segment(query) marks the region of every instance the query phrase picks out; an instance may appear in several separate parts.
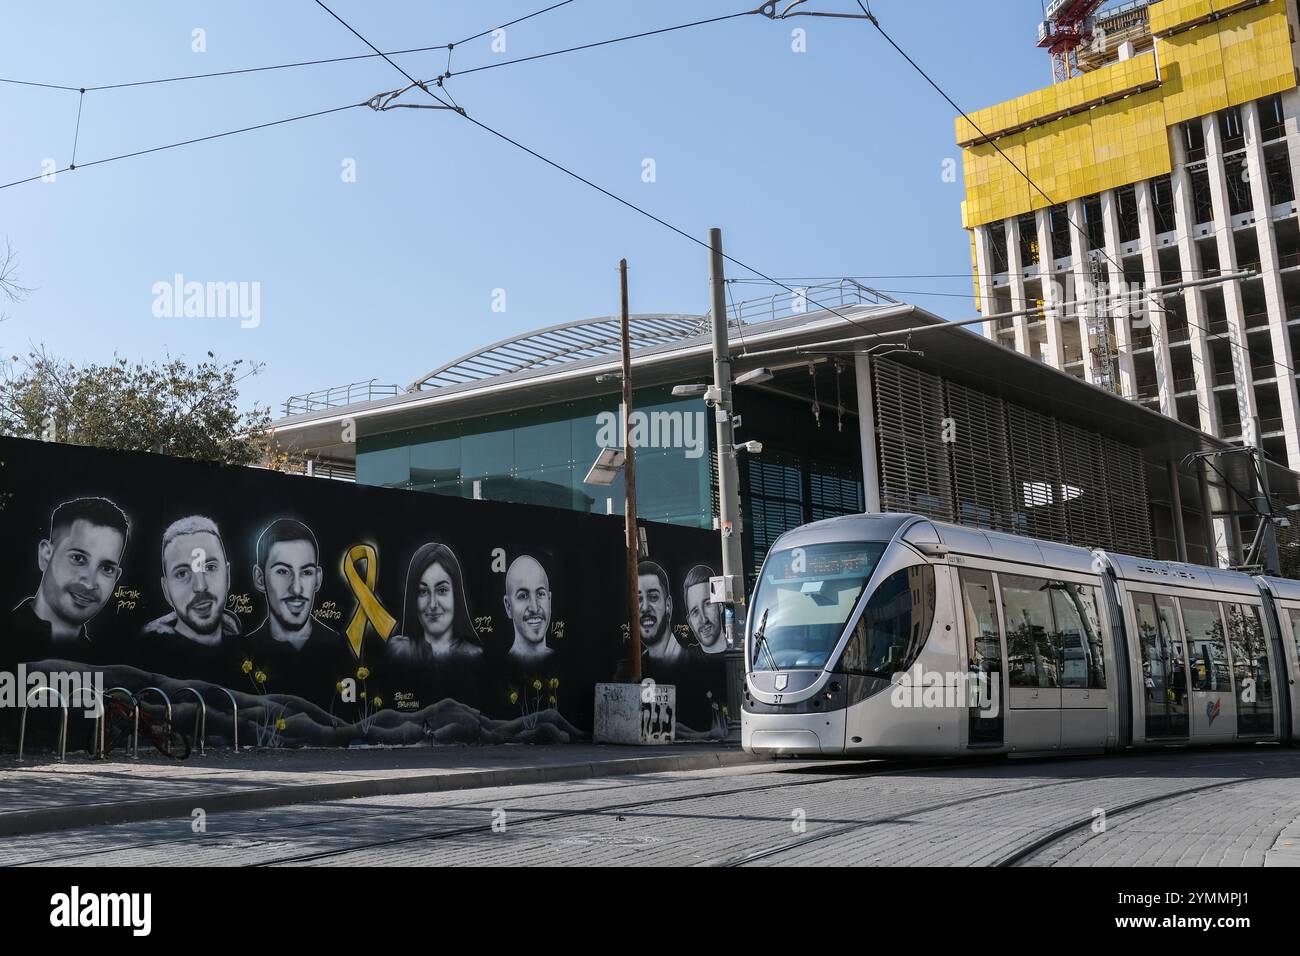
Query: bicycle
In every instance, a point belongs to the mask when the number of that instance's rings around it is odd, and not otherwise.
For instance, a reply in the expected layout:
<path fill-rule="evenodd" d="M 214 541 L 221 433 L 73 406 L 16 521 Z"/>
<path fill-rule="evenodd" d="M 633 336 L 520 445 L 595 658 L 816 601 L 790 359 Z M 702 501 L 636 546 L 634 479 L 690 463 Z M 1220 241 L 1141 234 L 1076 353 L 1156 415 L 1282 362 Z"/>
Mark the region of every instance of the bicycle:
<path fill-rule="evenodd" d="M 155 720 L 142 713 L 139 731 L 141 739 L 150 743 L 163 755 L 176 760 L 186 760 L 191 754 L 191 742 L 188 736 L 173 727 L 168 719 Z M 119 697 L 107 697 L 104 702 L 104 754 L 108 753 L 128 742 L 135 731 L 135 710 L 133 703 Z"/>

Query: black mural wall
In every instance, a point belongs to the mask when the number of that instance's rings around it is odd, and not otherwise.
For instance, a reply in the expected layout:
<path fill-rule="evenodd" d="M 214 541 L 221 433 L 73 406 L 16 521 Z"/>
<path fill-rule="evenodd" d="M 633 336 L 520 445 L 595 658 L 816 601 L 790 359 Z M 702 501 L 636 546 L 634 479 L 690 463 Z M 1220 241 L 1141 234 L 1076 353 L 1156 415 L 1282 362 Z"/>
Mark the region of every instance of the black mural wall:
<path fill-rule="evenodd" d="M 20 661 L 52 670 L 59 661 L 103 670 L 106 686 L 159 687 L 174 699 L 177 723 L 193 718 L 187 684 L 204 693 L 210 737 L 229 737 L 231 708 L 214 684 L 231 690 L 240 706 L 240 745 L 535 741 L 580 740 L 591 728 L 594 683 L 611 680 L 625 651 L 627 608 L 622 518 L 407 492 L 147 455 L 0 438 L 0 522 L 4 623 L 0 639 L 0 665 L 11 671 Z M 677 686 L 680 737 L 709 736 L 721 730 L 724 686 L 719 608 L 705 604 L 708 577 L 720 567 L 717 536 L 700 530 L 647 524 L 649 558 L 640 566 L 644 675 Z"/>

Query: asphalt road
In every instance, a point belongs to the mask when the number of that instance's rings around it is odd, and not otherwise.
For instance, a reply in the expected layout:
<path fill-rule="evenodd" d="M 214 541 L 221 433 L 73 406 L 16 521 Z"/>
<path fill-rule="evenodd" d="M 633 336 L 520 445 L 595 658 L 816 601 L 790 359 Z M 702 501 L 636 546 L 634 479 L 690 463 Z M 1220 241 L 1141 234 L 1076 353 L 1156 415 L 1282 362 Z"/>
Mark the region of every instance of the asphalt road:
<path fill-rule="evenodd" d="M 303 804 L 267 810 L 207 814 L 199 806 L 187 817 L 11 837 L 0 844 L 0 865 L 403 865 L 946 865 L 1095 866 L 1128 865 L 1229 866 L 1300 865 L 1300 750 L 1261 746 L 1245 749 L 1033 761 L 934 763 L 784 761 L 713 770 Z"/>

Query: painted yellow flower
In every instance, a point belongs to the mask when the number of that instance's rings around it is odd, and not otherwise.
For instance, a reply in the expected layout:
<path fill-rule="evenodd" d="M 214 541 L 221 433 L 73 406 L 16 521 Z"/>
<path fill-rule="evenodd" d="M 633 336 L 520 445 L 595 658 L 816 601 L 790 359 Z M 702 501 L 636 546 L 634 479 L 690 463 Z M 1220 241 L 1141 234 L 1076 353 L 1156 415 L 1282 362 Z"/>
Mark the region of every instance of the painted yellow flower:
<path fill-rule="evenodd" d="M 266 672 L 258 670 L 254 675 L 255 682 L 261 683 L 265 683 L 267 679 Z"/>
<path fill-rule="evenodd" d="M 250 673 L 253 669 L 254 666 L 252 661 L 245 659 L 242 664 L 242 672 L 246 674 Z"/>
<path fill-rule="evenodd" d="M 357 669 L 356 676 L 358 680 L 366 680 L 370 676 L 370 672 L 368 668 L 364 666 Z"/>
<path fill-rule="evenodd" d="M 511 704 L 515 704 L 518 702 L 519 694 L 516 692 L 512 692 L 509 699 Z"/>
<path fill-rule="evenodd" d="M 382 708 L 383 702 L 382 697 L 377 696 L 372 699 L 372 704 L 375 709 Z"/>
<path fill-rule="evenodd" d="M 550 679 L 549 686 L 553 690 L 559 687 L 559 679 L 554 677 Z"/>
<path fill-rule="evenodd" d="M 722 708 L 722 713 L 724 717 L 729 716 L 729 712 L 728 708 L 725 704 Z"/>
<path fill-rule="evenodd" d="M 344 689 L 344 682 L 339 680 L 336 684 L 336 692 L 342 693 Z"/>
<path fill-rule="evenodd" d="M 282 732 L 285 731 L 287 725 L 285 719 L 282 717 L 277 719 L 276 725 L 277 729 Z"/>
<path fill-rule="evenodd" d="M 557 703 L 557 699 L 554 695 L 550 695 L 548 699 L 549 704 L 553 706 Z"/>
<path fill-rule="evenodd" d="M 533 690 L 539 690 L 542 688 L 542 684 L 540 680 L 535 679 L 533 683 Z"/>

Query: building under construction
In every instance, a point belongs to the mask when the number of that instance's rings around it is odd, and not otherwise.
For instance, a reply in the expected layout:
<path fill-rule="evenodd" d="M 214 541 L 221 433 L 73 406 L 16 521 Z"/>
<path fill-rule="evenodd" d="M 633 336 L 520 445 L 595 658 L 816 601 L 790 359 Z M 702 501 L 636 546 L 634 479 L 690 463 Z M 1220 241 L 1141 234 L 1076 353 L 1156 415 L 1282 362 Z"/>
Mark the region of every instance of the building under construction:
<path fill-rule="evenodd" d="M 1106 5 L 1100 0 L 1055 0 L 1046 6 L 1037 41 L 1052 56 L 1054 84 L 957 120 L 957 139 L 964 152 L 966 195 L 962 217 L 971 237 L 976 290 L 986 335 L 1009 347 L 1231 443 L 1262 446 L 1274 463 L 1300 468 L 1300 416 L 1294 356 L 1300 354 L 1300 231 L 1295 192 L 1300 154 L 1300 96 L 1294 40 L 1298 21 L 1295 0 L 1155 0 Z M 1220 560 L 1232 560 L 1242 519 L 1252 524 L 1251 490 L 1244 488 L 1238 504 L 1218 517 Z"/>

